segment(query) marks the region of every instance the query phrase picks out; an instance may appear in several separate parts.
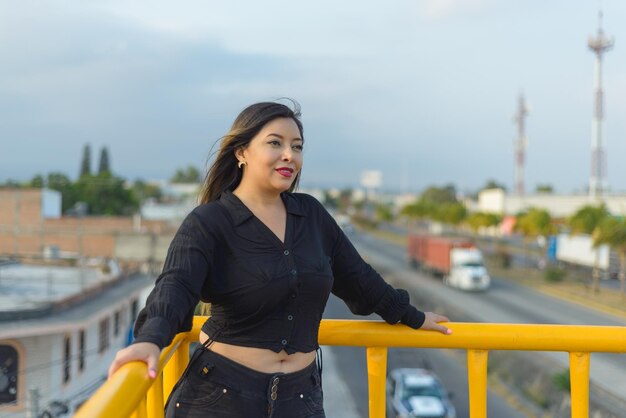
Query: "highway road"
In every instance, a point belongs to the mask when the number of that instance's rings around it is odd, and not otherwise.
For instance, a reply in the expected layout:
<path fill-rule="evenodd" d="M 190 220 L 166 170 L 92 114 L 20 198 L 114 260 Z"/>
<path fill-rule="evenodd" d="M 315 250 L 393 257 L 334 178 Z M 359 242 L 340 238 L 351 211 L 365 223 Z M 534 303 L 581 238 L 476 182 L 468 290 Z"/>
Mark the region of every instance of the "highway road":
<path fill-rule="evenodd" d="M 444 300 L 452 304 L 465 313 L 465 317 L 451 319 L 457 321 L 511 323 L 579 324 L 625 326 L 626 321 L 579 305 L 547 296 L 505 280 L 494 278 L 492 288 L 485 293 L 467 293 L 444 286 L 440 281 L 412 270 L 407 266 L 404 248 L 370 236 L 355 233 L 350 238 L 362 255 L 376 268 L 393 277 L 396 286 L 406 288 L 414 292 L 427 292 L 440 300 Z M 626 356 L 618 354 L 593 354 L 590 373 L 592 382 L 605 391 L 619 397 L 626 393 Z M 568 353 L 540 353 L 561 365 L 565 370 L 568 366 Z M 460 399 L 467 392 L 462 389 L 451 389 Z M 466 376 L 464 371 L 458 376 Z M 497 414 L 490 416 L 509 416 Z"/>
<path fill-rule="evenodd" d="M 469 418 L 468 399 L 467 370 L 465 364 L 465 351 L 460 351 L 425 349 L 408 349 L 390 348 L 388 355 L 388 371 L 401 367 L 426 367 L 434 371 L 442 380 L 452 395 L 452 400 L 455 405 L 458 418 Z M 367 375 L 365 349 L 352 347 L 328 347 L 323 350 L 332 350 L 340 375 L 347 383 L 358 410 L 358 415 L 364 417 L 368 416 L 368 398 Z M 394 270 L 401 270 L 411 274 L 406 265 L 403 252 L 394 251 L 393 247 L 387 248 L 388 244 L 369 237 L 356 234 L 350 237 L 363 256 L 377 268 L 370 258 L 370 250 L 378 252 L 383 248 L 383 257 L 388 261 L 384 264 L 395 264 Z M 504 399 L 490 390 L 488 394 L 488 415 L 494 417 L 521 418 L 527 416 L 522 414 L 509 405 Z M 367 317 L 353 315 L 342 301 L 332 295 L 324 314 L 324 318 L 343 319 L 381 319 L 375 315 Z M 380 265 L 388 272 L 389 267 Z"/>
<path fill-rule="evenodd" d="M 529 243 L 524 242 L 523 238 L 519 236 L 511 236 L 509 237 L 501 238 L 500 242 L 508 247 L 523 250 L 522 252 L 511 252 L 511 260 L 514 265 L 524 267 L 538 267 L 541 262 L 541 258 L 535 253 L 542 250 L 534 239 Z M 407 235 L 409 230 L 405 227 L 388 223 L 384 223 L 379 226 L 379 229 L 403 236 Z M 619 290 L 620 286 L 620 282 L 615 278 L 610 279 L 604 279 L 600 281 L 600 287 Z M 489 243 L 478 244 L 483 246 L 487 250 L 494 251 L 497 246 L 497 242 L 495 238 L 490 238 L 484 237 L 491 242 Z M 591 268 L 586 268 L 588 272 L 588 277 L 591 281 Z M 534 253 L 530 254 L 526 253 L 529 247 Z M 578 268 L 584 271 L 585 267 L 579 266 Z"/>
<path fill-rule="evenodd" d="M 469 418 L 468 400 L 467 371 L 458 358 L 460 353 L 454 354 L 446 350 L 424 349 L 391 349 L 388 353 L 388 371 L 401 367 L 427 367 L 436 373 L 442 380 L 447 388 L 452 394 L 452 400 L 457 411 L 457 418 Z M 347 384 L 358 411 L 358 417 L 368 417 L 368 398 L 366 356 L 364 348 L 352 347 L 325 347 L 322 351 L 332 350 L 336 365 L 339 369 L 339 374 Z M 527 417 L 507 404 L 505 400 L 489 390 L 488 397 L 488 416 L 493 417 L 522 418 Z M 352 315 L 344 303 L 332 295 L 324 314 L 324 318 L 341 319 L 381 319 L 374 315 L 370 317 L 356 316 Z M 334 389 L 325 385 L 325 391 Z"/>

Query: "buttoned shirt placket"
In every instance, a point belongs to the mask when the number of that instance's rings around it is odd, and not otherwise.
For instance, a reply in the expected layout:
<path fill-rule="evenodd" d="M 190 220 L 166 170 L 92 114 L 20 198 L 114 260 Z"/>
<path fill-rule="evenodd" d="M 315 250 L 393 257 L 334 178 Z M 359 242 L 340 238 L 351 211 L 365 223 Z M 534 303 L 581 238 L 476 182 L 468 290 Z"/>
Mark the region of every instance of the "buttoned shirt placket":
<path fill-rule="evenodd" d="M 293 242 L 292 235 L 295 225 L 294 217 L 287 212 L 287 218 L 284 243 L 261 221 L 254 216 L 254 220 L 260 232 L 273 242 L 282 254 L 285 260 L 285 264 L 288 272 L 287 276 L 289 292 L 289 297 L 286 302 L 285 317 L 282 322 L 283 325 L 279 343 L 282 348 L 286 349 L 290 342 L 291 335 L 292 335 L 295 323 L 297 308 L 299 283 L 298 282 L 298 271 L 295 263 L 295 259 L 290 248 Z"/>

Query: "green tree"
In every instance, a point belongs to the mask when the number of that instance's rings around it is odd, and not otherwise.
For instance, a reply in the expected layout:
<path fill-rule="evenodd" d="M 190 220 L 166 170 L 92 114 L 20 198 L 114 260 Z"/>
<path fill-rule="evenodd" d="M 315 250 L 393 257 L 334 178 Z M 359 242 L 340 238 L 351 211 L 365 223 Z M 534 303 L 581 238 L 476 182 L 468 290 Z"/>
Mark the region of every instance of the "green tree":
<path fill-rule="evenodd" d="M 162 192 L 158 185 L 151 184 L 147 184 L 144 180 L 138 179 L 133 183 L 132 190 L 136 200 L 141 203 L 148 199 L 154 199 L 159 200 L 162 196 Z"/>
<path fill-rule="evenodd" d="M 191 165 L 183 169 L 177 169 L 175 173 L 170 180 L 173 183 L 200 183 L 201 179 L 200 171 L 195 167 Z"/>
<path fill-rule="evenodd" d="M 552 221 L 552 218 L 547 210 L 539 208 L 531 208 L 526 212 L 517 215 L 515 229 L 526 236 L 541 236 L 545 237 L 557 231 Z"/>
<path fill-rule="evenodd" d="M 85 176 L 81 177 L 76 183 L 77 196 L 78 200 L 87 203 L 90 215 L 129 215 L 138 209 L 139 203 L 132 191 L 124 186 L 125 180 L 108 172 L 101 173 L 103 174 Z"/>
<path fill-rule="evenodd" d="M 32 187 L 37 188 L 41 188 L 45 187 L 45 181 L 44 177 L 40 174 L 36 174 L 30 181 L 29 186 Z"/>
<path fill-rule="evenodd" d="M 61 192 L 62 200 L 62 212 L 64 213 L 77 202 L 76 190 L 71 180 L 64 174 L 60 172 L 53 172 L 47 174 L 46 184 L 48 188 Z"/>
<path fill-rule="evenodd" d="M 389 222 L 393 221 L 394 217 L 392 206 L 391 204 L 377 204 L 375 208 L 376 219 L 379 221 L 388 222 Z"/>
<path fill-rule="evenodd" d="M 502 216 L 495 214 L 483 212 L 474 212 L 468 216 L 465 220 L 465 222 L 469 228 L 476 232 L 482 228 L 486 228 L 498 225 L 502 220 Z"/>
<path fill-rule="evenodd" d="M 91 175 L 91 147 L 89 143 L 88 143 L 84 145 L 82 158 L 80 171 L 79 178 L 85 176 Z"/>
<path fill-rule="evenodd" d="M 8 178 L 4 183 L 0 184 L 0 188 L 20 188 L 23 186 L 22 183 L 14 179 Z"/>
<path fill-rule="evenodd" d="M 549 184 L 538 184 L 536 187 L 536 191 L 537 193 L 548 194 L 552 194 L 554 191 L 553 186 Z"/>
<path fill-rule="evenodd" d="M 72 183 L 70 179 L 64 174 L 60 172 L 52 172 L 47 175 L 46 183 L 49 188 L 60 191 L 63 191 L 64 188 L 70 187 Z"/>
<path fill-rule="evenodd" d="M 620 293 L 624 299 L 626 288 L 626 218 L 606 217 L 601 223 L 599 227 L 596 231 L 595 238 L 598 244 L 607 244 L 618 253 L 620 262 L 619 272 L 620 288 Z"/>
<path fill-rule="evenodd" d="M 454 202 L 450 203 L 445 203 L 437 206 L 432 210 L 431 214 L 431 218 L 435 220 L 440 222 L 445 223 L 452 225 L 459 225 L 467 216 L 467 211 L 465 207 L 462 203 L 458 202 Z"/>
<path fill-rule="evenodd" d="M 598 266 L 598 256 L 597 247 L 601 245 L 599 240 L 600 236 L 599 227 L 609 215 L 606 205 L 602 204 L 597 206 L 590 205 L 586 205 L 582 207 L 567 220 L 572 235 L 579 234 L 587 234 L 592 236 L 593 246 L 596 251 L 595 255 L 594 264 L 592 270 L 592 290 L 597 293 L 600 291 L 599 281 L 600 279 L 600 272 Z"/>
<path fill-rule="evenodd" d="M 570 227 L 572 234 L 593 234 L 594 232 L 609 214 L 608 210 L 604 204 L 596 206 L 590 205 L 586 205 L 582 207 L 569 218 L 568 218 L 567 222 Z"/>
<path fill-rule="evenodd" d="M 107 147 L 102 147 L 100 155 L 98 171 L 98 175 L 106 172 L 111 172 L 109 155 Z"/>
<path fill-rule="evenodd" d="M 488 179 L 486 183 L 481 189 L 481 190 L 494 189 L 500 189 L 506 191 L 506 187 L 502 184 L 493 179 Z"/>
<path fill-rule="evenodd" d="M 453 184 L 449 184 L 442 187 L 429 186 L 420 196 L 421 200 L 435 204 L 453 203 L 457 203 L 456 194 L 456 190 Z"/>
<path fill-rule="evenodd" d="M 467 211 L 464 205 L 457 201 L 455 187 L 451 184 L 441 187 L 432 186 L 427 188 L 416 201 L 406 205 L 400 210 L 400 215 L 413 219 L 431 219 L 436 221 L 453 225 L 458 225 L 467 215 Z"/>
<path fill-rule="evenodd" d="M 433 205 L 418 198 L 417 200 L 404 206 L 400 212 L 401 215 L 413 219 L 424 219 L 430 217 L 430 216 L 434 209 Z"/>
<path fill-rule="evenodd" d="M 551 234 L 556 233 L 556 228 L 548 211 L 540 208 L 530 208 L 528 211 L 521 213 L 516 216 L 516 221 L 514 229 L 522 234 L 527 245 L 527 258 L 530 258 L 530 240 L 540 236 L 546 238 Z"/>

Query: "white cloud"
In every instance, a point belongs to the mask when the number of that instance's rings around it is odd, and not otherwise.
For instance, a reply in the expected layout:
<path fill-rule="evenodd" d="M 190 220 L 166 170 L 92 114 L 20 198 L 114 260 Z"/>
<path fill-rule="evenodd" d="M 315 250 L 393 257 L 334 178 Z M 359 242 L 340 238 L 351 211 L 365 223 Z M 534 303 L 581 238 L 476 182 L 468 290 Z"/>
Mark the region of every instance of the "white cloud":
<path fill-rule="evenodd" d="M 420 11 L 410 0 L 396 1 L 392 5 L 376 1 L 338 2 L 327 0 L 294 4 L 293 1 L 277 0 L 238 2 L 220 2 L 188 1 L 181 4 L 162 0 L 150 2 L 150 8 L 137 2 L 121 2 L 91 3 L 94 8 L 117 18 L 128 20 L 141 27 L 194 41 L 215 40 L 222 47 L 236 53 L 302 57 L 329 56 L 355 56 L 367 54 L 372 50 L 394 47 L 394 42 L 399 42 L 421 20 Z M 426 7 L 424 14 L 427 18 L 435 6 Z"/>
<path fill-rule="evenodd" d="M 277 0 L 238 2 L 95 1 L 22 0 L 0 13 L 0 138 L 12 138 L 16 150 L 30 157 L 8 158 L 0 152 L 0 179 L 66 165 L 71 175 L 77 163 L 71 152 L 52 153 L 44 141 L 78 152 L 86 140 L 110 144 L 116 170 L 129 177 L 145 174 L 167 176 L 174 167 L 205 154 L 210 143 L 227 129 L 236 112 L 253 101 L 291 95 L 302 103 L 307 137 L 307 180 L 341 178 L 351 169 L 357 182 L 359 171 L 373 165 L 385 171 L 385 179 L 394 179 L 404 157 L 415 164 L 414 181 L 424 185 L 458 180 L 466 186 L 482 184 L 488 176 L 509 183 L 512 175 L 514 125 L 510 121 L 519 89 L 524 89 L 534 111 L 529 117 L 528 181 L 552 182 L 565 188 L 584 183 L 588 171 L 593 60 L 585 45 L 587 35 L 595 31 L 595 6 L 573 9 L 566 0 L 546 3 L 538 0 L 506 5 L 489 0 L 435 0 L 286 2 Z M 620 116 L 626 113 L 624 70 L 620 40 L 626 39 L 626 30 L 616 26 L 626 12 L 626 6 L 614 0 L 605 4 L 607 32 L 616 37 L 616 48 L 606 59 L 607 135 L 611 184 L 623 188 L 626 175 L 617 160 L 626 152 L 626 126 Z M 570 162 L 557 170 L 560 158 Z"/>

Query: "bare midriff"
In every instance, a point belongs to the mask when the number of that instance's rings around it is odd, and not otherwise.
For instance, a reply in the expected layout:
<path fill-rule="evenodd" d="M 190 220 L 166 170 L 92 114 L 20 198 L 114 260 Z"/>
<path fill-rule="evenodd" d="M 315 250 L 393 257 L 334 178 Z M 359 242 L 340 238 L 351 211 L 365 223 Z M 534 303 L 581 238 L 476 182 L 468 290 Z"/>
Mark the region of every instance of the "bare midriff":
<path fill-rule="evenodd" d="M 261 348 L 238 346 L 220 342 L 214 342 L 210 345 L 209 349 L 235 362 L 257 371 L 265 373 L 292 373 L 304 369 L 314 361 L 316 354 L 315 350 L 307 353 L 297 352 L 293 354 L 289 354 L 283 350 L 277 353 L 271 350 Z M 199 339 L 201 344 L 208 340 L 208 335 L 201 331 Z"/>

